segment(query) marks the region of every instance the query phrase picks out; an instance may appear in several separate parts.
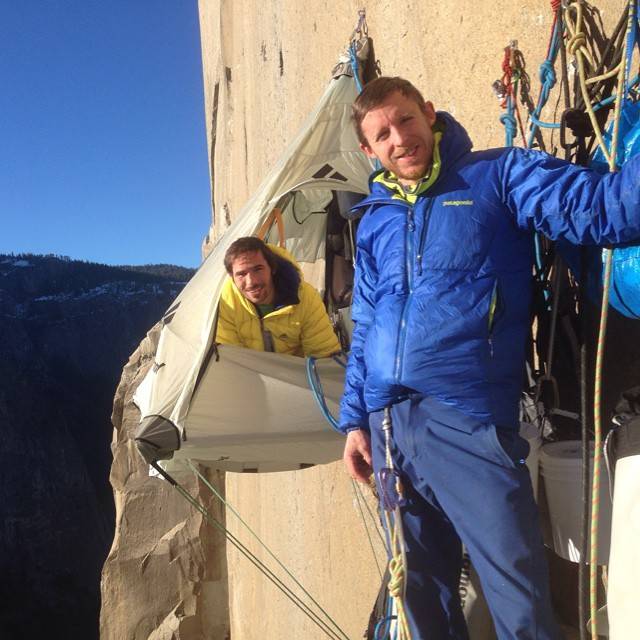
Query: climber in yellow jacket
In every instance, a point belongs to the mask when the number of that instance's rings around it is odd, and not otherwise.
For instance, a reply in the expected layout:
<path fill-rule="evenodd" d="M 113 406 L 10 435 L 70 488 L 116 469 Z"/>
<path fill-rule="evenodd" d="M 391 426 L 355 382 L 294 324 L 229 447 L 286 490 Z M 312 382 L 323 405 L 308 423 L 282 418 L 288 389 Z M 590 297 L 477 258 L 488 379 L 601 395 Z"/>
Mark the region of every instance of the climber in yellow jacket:
<path fill-rule="evenodd" d="M 302 279 L 302 275 L 292 256 L 286 250 L 265 243 L 257 237 L 242 237 L 234 242 L 226 252 L 224 260 L 225 267 L 230 277 L 225 281 L 220 300 L 216 342 L 222 344 L 231 344 L 261 351 L 270 351 L 300 356 L 325 357 L 340 351 L 340 345 L 318 292 Z"/>

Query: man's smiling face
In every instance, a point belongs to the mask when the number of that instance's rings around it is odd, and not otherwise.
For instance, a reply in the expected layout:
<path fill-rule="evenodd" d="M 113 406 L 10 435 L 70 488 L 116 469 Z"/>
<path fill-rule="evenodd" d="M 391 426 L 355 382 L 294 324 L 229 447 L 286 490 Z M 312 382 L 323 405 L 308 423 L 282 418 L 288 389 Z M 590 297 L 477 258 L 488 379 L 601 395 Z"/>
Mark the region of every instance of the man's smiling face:
<path fill-rule="evenodd" d="M 361 123 L 361 130 L 367 142 L 360 145 L 362 150 L 370 157 L 378 159 L 384 168 L 394 173 L 403 184 L 414 185 L 428 173 L 432 162 L 434 142 L 432 127 L 436 120 L 436 115 L 432 103 L 426 102 L 422 107 L 416 101 L 404 96 L 399 90 L 387 97 L 381 105 L 367 112 Z"/>
<path fill-rule="evenodd" d="M 233 260 L 231 274 L 235 284 L 244 297 L 254 304 L 274 304 L 275 290 L 272 270 L 261 251 L 253 251 L 240 254 Z"/>

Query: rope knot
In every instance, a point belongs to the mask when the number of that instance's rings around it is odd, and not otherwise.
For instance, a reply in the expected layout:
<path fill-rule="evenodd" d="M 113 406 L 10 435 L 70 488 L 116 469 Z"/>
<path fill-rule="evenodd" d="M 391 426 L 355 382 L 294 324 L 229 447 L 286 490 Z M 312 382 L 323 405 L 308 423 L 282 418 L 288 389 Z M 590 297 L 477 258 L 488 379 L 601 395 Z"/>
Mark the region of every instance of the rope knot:
<path fill-rule="evenodd" d="M 569 52 L 574 56 L 578 50 L 582 48 L 586 49 L 586 45 L 587 39 L 585 33 L 581 32 L 577 32 L 568 40 L 567 44 L 567 48 Z"/>
<path fill-rule="evenodd" d="M 558 11 L 562 4 L 562 0 L 551 0 L 550 5 L 551 3 L 551 8 L 554 13 Z"/>
<path fill-rule="evenodd" d="M 550 89 L 555 85 L 556 81 L 556 76 L 553 64 L 550 60 L 546 60 L 546 61 L 542 63 L 540 67 L 539 74 L 540 81 Z"/>
<path fill-rule="evenodd" d="M 515 118 L 512 114 L 508 113 L 503 113 L 500 117 L 500 121 L 505 127 L 507 134 L 514 136 L 517 134 L 517 123 Z"/>
<path fill-rule="evenodd" d="M 395 556 L 390 559 L 389 568 L 390 577 L 388 587 L 389 594 L 394 598 L 402 598 L 404 594 L 404 582 L 405 580 L 404 569 L 401 557 Z"/>

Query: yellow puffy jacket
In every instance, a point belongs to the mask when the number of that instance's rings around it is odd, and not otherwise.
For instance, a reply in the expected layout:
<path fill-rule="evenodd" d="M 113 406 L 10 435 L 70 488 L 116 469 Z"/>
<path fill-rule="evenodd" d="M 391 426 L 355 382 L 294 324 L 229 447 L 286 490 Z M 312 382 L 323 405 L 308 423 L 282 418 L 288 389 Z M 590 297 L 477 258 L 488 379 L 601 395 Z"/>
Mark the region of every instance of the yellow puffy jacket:
<path fill-rule="evenodd" d="M 279 247 L 268 245 L 280 260 L 279 272 L 287 271 L 289 286 L 293 288 L 297 285 L 297 291 L 287 292 L 300 302 L 296 304 L 286 304 L 260 318 L 254 305 L 243 296 L 229 276 L 224 283 L 219 305 L 216 343 L 236 345 L 260 351 L 265 351 L 263 332 L 270 332 L 275 352 L 301 356 L 325 357 L 340 352 L 341 348 L 319 294 L 312 286 L 303 280 L 299 269 L 291 255 Z M 283 296 L 278 286 L 283 278 L 275 277 L 275 285 L 278 299 Z"/>

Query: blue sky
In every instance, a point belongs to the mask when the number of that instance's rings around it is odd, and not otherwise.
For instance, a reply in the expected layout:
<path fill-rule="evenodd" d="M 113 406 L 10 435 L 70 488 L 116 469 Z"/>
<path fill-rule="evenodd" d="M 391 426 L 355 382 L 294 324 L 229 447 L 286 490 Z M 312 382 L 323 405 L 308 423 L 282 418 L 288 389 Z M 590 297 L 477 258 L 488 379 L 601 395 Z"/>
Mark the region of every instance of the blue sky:
<path fill-rule="evenodd" d="M 171 263 L 196 267 L 200 260 L 200 244 L 210 222 L 210 198 L 197 0 L 0 0 L 0 81 L 0 252 L 54 253 L 107 264 Z"/>

